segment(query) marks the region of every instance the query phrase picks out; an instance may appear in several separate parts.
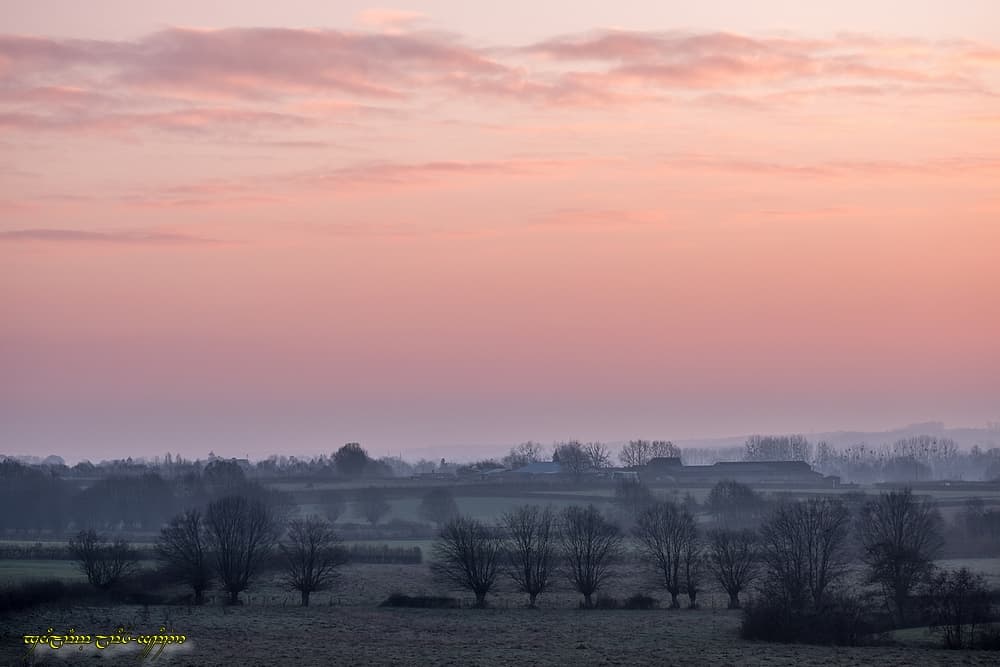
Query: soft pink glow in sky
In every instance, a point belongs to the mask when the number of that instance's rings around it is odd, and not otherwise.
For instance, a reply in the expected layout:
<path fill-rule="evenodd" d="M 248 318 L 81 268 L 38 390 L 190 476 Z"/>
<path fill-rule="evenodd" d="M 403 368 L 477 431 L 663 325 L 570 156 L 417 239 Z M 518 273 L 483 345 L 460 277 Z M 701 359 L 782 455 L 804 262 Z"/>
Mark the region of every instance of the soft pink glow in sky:
<path fill-rule="evenodd" d="M 38 0 L 0 5 L 0 402 L 0 451 L 86 455 L 320 452 L 359 439 L 377 453 L 468 443 L 507 445 L 527 439 L 687 438 L 745 432 L 878 428 L 931 419 L 975 425 L 1000 416 L 1000 13 L 993 2 L 841 4 L 782 12 L 778 2 L 746 3 L 615 3 L 602 10 L 550 3 L 544 13 L 469 9 L 476 3 L 430 2 L 396 8 L 354 3 L 168 3 L 151 10 L 134 2 L 75 3 Z"/>

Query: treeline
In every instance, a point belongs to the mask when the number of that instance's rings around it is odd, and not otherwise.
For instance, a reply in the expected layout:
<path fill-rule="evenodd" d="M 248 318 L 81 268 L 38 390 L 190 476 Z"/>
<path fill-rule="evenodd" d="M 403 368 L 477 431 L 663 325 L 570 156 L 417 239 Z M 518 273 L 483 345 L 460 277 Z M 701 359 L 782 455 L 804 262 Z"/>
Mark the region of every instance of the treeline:
<path fill-rule="evenodd" d="M 156 531 L 171 516 L 182 508 L 205 504 L 213 499 L 236 492 L 259 498 L 276 505 L 290 503 L 287 495 L 264 487 L 256 481 L 249 480 L 242 469 L 233 461 L 218 459 L 207 464 L 203 470 L 186 473 L 178 477 L 166 478 L 155 472 L 143 472 L 137 475 L 112 475 L 83 487 L 71 480 L 61 478 L 52 471 L 24 465 L 11 459 L 0 461 L 0 530 L 32 532 L 42 530 L 60 533 L 82 527 L 113 531 Z"/>

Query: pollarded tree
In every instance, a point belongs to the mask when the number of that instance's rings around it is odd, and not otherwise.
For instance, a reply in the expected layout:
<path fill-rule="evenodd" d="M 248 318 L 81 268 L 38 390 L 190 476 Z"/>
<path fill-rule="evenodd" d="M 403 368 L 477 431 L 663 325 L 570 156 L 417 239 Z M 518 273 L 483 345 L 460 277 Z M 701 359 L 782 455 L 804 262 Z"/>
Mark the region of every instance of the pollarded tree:
<path fill-rule="evenodd" d="M 122 578 L 134 570 L 137 564 L 137 557 L 135 552 L 126 541 L 119 539 L 109 543 L 106 537 L 91 529 L 81 531 L 69 541 L 68 546 L 78 563 L 79 568 L 86 576 L 90 584 L 102 590 L 108 590 L 115 586 Z"/>
<path fill-rule="evenodd" d="M 165 571 L 174 579 L 191 587 L 194 594 L 194 604 L 199 605 L 203 603 L 203 592 L 210 586 L 212 578 L 212 567 L 208 549 L 206 529 L 201 511 L 191 509 L 175 517 L 163 528 L 156 544 L 157 557 L 163 563 Z"/>
<path fill-rule="evenodd" d="M 585 508 L 577 506 L 566 507 L 562 515 L 560 536 L 562 555 L 569 579 L 579 593 L 584 596 L 584 603 L 587 608 L 593 607 L 592 597 L 606 581 L 614 576 L 613 565 L 621 558 L 623 537 L 618 526 L 604 518 L 596 507 L 590 505 Z"/>
<path fill-rule="evenodd" d="M 265 561 L 278 537 L 278 529 L 271 512 L 267 505 L 260 499 L 249 500 L 243 496 L 228 496 L 213 502 L 207 508 L 205 520 L 209 542 L 214 558 L 218 575 L 224 588 L 229 594 L 229 604 L 238 604 L 239 593 L 246 589 Z"/>
<path fill-rule="evenodd" d="M 766 587 L 780 596 L 789 609 L 801 611 L 811 604 L 813 609 L 820 609 L 830 588 L 843 578 L 848 570 L 847 540 L 850 526 L 850 513 L 841 501 L 827 498 L 791 502 L 780 505 L 761 527 L 761 558 L 764 569 Z"/>
<path fill-rule="evenodd" d="M 705 549 L 700 539 L 696 535 L 693 539 L 689 540 L 682 555 L 682 562 L 683 584 L 684 590 L 689 600 L 689 609 L 698 609 L 697 595 L 700 590 L 705 562 Z"/>
<path fill-rule="evenodd" d="M 857 524 L 863 550 L 862 557 L 868 569 L 867 576 L 869 582 L 880 585 L 900 627 L 905 623 L 910 595 L 919 583 L 932 573 L 934 559 L 943 545 L 939 529 L 940 519 L 932 503 L 927 500 L 918 500 L 907 487 L 901 491 L 893 491 L 867 503 L 862 507 Z"/>
<path fill-rule="evenodd" d="M 424 495 L 418 508 L 418 512 L 421 517 L 435 524 L 439 527 L 455 516 L 459 514 L 458 506 L 451 491 L 445 487 L 436 487 L 431 489 Z"/>
<path fill-rule="evenodd" d="M 642 558 L 656 570 L 664 588 L 671 594 L 671 608 L 679 608 L 678 597 L 685 585 L 685 566 L 686 556 L 692 548 L 692 544 L 697 538 L 697 531 L 694 519 L 690 514 L 669 502 L 659 502 L 649 507 L 639 515 L 634 532 Z"/>
<path fill-rule="evenodd" d="M 284 561 L 284 583 L 291 590 L 300 591 L 302 606 L 309 606 L 310 593 L 328 589 L 335 581 L 339 568 L 347 562 L 347 556 L 331 524 L 318 516 L 312 516 L 305 519 L 295 519 L 290 522 L 286 540 L 279 545 Z"/>
<path fill-rule="evenodd" d="M 507 573 L 520 589 L 529 596 L 528 606 L 533 608 L 538 595 L 545 591 L 548 586 L 551 572 L 556 560 L 557 527 L 555 517 L 550 509 L 526 505 L 504 514 L 503 523 L 507 533 L 505 546 Z"/>
<path fill-rule="evenodd" d="M 728 609 L 740 609 L 739 594 L 754 582 L 758 573 L 758 541 L 755 531 L 745 529 L 740 531 L 728 530 L 715 530 L 710 533 L 708 541 L 707 564 L 709 570 L 722 589 L 729 595 Z"/>
<path fill-rule="evenodd" d="M 486 607 L 486 596 L 494 586 L 502 558 L 503 539 L 498 530 L 469 517 L 457 516 L 443 525 L 433 549 L 434 559 L 431 564 L 431 568 L 436 577 L 452 585 L 472 591 L 476 598 L 476 607 Z"/>

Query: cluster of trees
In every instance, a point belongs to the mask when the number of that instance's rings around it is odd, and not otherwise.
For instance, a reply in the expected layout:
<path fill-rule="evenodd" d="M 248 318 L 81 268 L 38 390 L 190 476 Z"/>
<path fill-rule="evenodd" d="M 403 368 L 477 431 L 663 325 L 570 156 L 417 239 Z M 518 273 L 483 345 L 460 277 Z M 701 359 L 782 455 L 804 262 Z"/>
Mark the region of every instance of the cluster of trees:
<path fill-rule="evenodd" d="M 346 562 L 346 554 L 330 522 L 318 515 L 284 521 L 278 511 L 261 500 L 233 494 L 210 503 L 204 511 L 189 509 L 173 518 L 163 530 L 155 546 L 165 574 L 191 588 L 194 602 L 200 605 L 206 592 L 216 580 L 229 596 L 230 605 L 238 603 L 239 596 L 270 561 L 277 547 L 283 584 L 301 594 L 301 605 L 308 606 L 311 593 L 329 588 L 337 576 L 338 568 Z M 281 527 L 287 525 L 283 536 Z"/>

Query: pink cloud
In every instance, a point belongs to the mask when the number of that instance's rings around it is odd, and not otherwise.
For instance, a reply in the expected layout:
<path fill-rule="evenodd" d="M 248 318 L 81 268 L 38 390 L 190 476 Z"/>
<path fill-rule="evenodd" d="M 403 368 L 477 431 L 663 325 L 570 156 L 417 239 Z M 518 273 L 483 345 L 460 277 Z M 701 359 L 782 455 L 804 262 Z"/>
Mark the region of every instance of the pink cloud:
<path fill-rule="evenodd" d="M 378 8 L 372 8 L 360 12 L 357 17 L 358 23 L 368 28 L 389 32 L 399 32 L 411 30 L 418 24 L 427 19 L 425 14 L 418 12 L 394 9 Z"/>
<path fill-rule="evenodd" d="M 223 241 L 182 234 L 159 232 L 121 231 L 105 232 L 59 229 L 22 229 L 10 231 L 0 231 L 0 242 L 40 242 L 63 243 L 135 244 L 172 245 L 207 244 L 223 243 Z"/>

